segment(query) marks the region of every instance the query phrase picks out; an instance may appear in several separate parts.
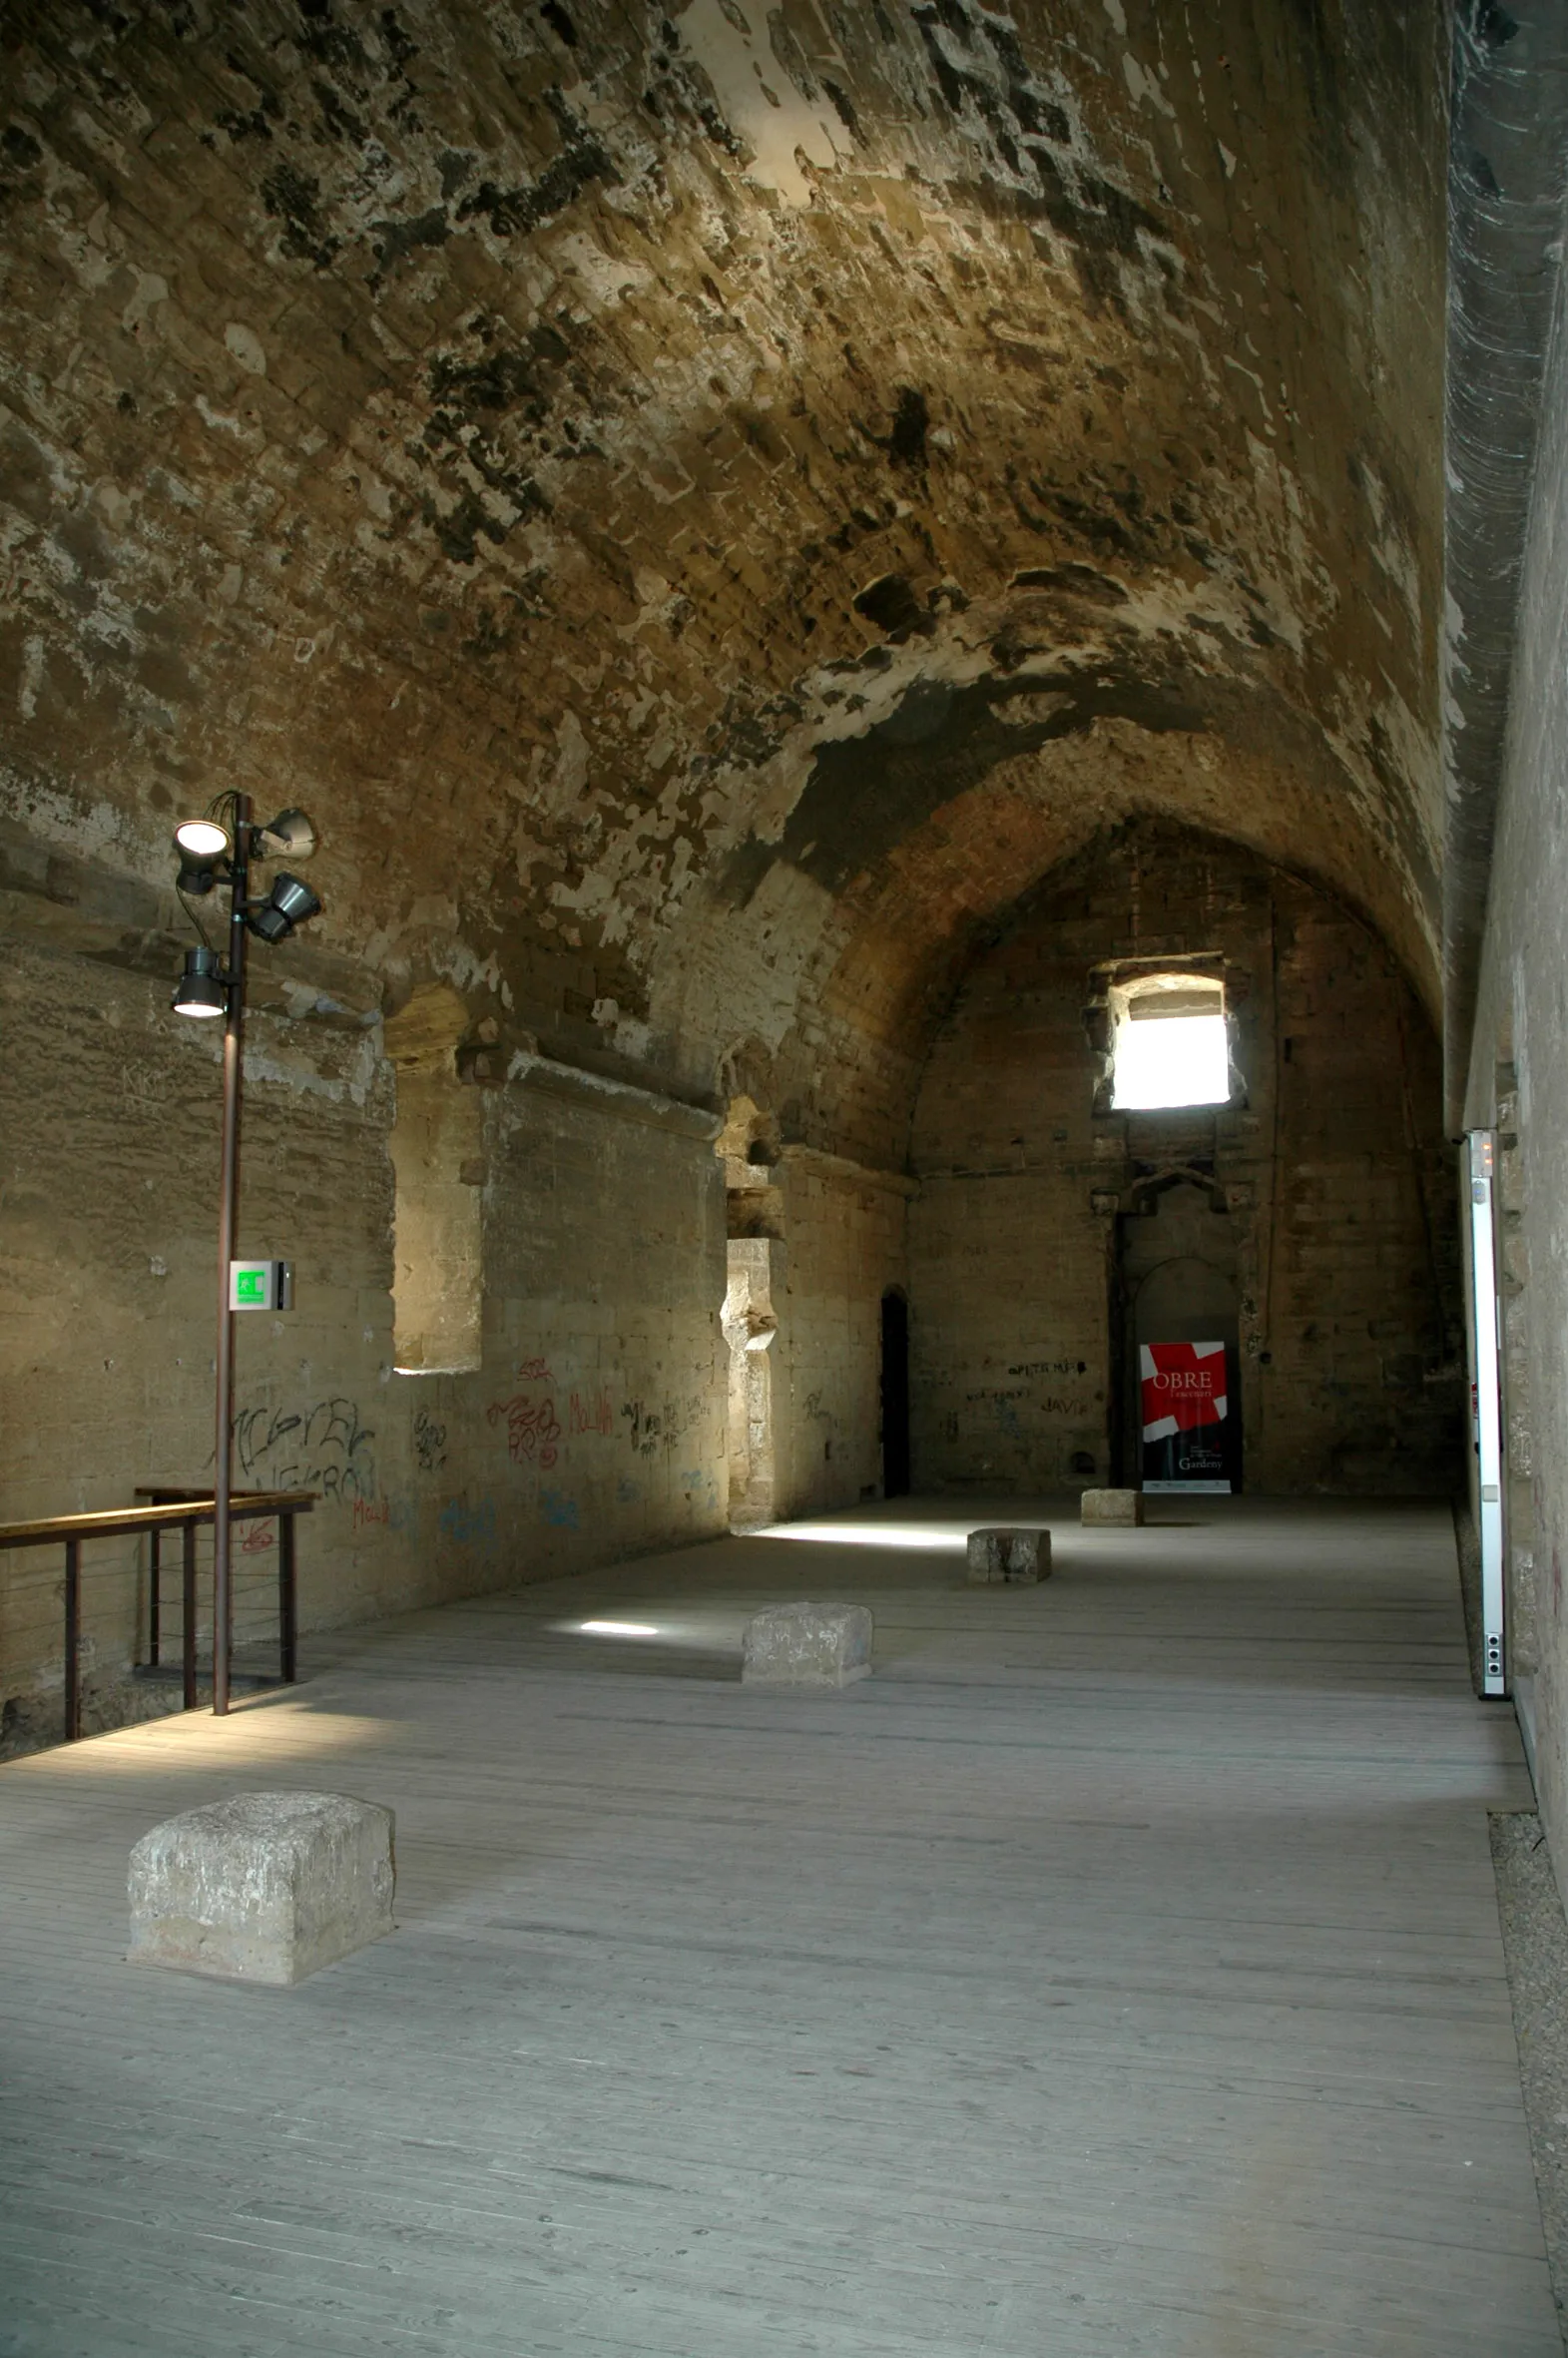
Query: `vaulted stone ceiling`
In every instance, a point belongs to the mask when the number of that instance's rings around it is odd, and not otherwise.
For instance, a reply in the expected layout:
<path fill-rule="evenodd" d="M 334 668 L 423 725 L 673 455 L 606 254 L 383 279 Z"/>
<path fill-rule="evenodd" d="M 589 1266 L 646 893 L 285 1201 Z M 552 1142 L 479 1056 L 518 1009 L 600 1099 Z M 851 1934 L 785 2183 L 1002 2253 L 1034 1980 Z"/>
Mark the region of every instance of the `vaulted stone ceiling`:
<path fill-rule="evenodd" d="M 433 975 L 564 1053 L 697 1092 L 742 1085 L 829 1145 L 892 1153 L 930 1011 L 975 930 L 1108 822 L 1153 810 L 1246 842 L 1339 889 L 1383 930 L 1431 999 L 1435 913 L 1445 13 L 1414 0 L 1356 9 L 1323 0 L 977 0 L 499 4 L 59 0 L 5 15 L 3 508 L 14 602 L 4 636 L 6 801 L 36 833 L 165 880 L 169 820 L 227 785 L 309 806 L 321 825 L 325 941 L 378 976 L 389 1006 Z"/>

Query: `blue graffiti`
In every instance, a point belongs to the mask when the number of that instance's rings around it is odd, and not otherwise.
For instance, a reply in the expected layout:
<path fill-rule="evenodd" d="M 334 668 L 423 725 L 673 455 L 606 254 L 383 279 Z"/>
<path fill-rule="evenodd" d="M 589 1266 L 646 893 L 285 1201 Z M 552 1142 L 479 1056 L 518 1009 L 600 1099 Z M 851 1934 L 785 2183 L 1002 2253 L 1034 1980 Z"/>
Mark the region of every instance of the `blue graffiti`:
<path fill-rule="evenodd" d="M 472 1507 L 462 1500 L 452 1500 L 441 1509 L 437 1519 L 440 1530 L 457 1545 L 488 1545 L 494 1543 L 497 1533 L 496 1509 L 493 1498 L 487 1498 Z"/>
<path fill-rule="evenodd" d="M 556 1490 L 546 1490 L 541 1493 L 541 1509 L 547 1522 L 554 1526 L 575 1530 L 579 1529 L 579 1510 L 577 1501 Z"/>

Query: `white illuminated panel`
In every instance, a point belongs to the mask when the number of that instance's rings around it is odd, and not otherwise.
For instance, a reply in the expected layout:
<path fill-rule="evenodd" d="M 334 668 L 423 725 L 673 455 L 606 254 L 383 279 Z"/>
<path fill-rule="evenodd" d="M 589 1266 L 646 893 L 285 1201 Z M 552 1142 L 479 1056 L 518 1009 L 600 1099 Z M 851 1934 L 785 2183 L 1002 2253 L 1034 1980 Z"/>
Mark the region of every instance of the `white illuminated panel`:
<path fill-rule="evenodd" d="M 1499 1372 L 1499 1313 L 1496 1277 L 1494 1214 L 1496 1156 L 1494 1132 L 1469 1133 L 1470 1285 L 1472 1363 L 1477 1457 L 1484 1694 L 1499 1696 L 1506 1694 L 1501 1403 Z"/>

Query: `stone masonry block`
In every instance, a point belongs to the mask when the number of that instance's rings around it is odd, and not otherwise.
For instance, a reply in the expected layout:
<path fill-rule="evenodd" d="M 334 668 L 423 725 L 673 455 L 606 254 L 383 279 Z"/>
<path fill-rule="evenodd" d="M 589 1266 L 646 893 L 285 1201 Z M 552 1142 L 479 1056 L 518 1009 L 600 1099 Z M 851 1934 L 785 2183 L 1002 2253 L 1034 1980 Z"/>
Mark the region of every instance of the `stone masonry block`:
<path fill-rule="evenodd" d="M 349 1796 L 307 1793 L 253 1793 L 186 1812 L 156 1827 L 135 1846 L 130 1858 L 131 1960 L 274 1986 L 288 1986 L 392 1930 L 394 1820 L 391 1810 Z"/>
<path fill-rule="evenodd" d="M 874 1616 L 867 1607 L 841 1603 L 798 1602 L 766 1608 L 748 1620 L 743 1641 L 743 1682 L 752 1686 L 839 1689 L 870 1674 Z"/>
<path fill-rule="evenodd" d="M 1081 1495 L 1081 1523 L 1087 1527 L 1128 1527 L 1142 1525 L 1144 1521 L 1144 1500 L 1142 1492 L 1129 1488 L 1088 1488 Z"/>
<path fill-rule="evenodd" d="M 1034 1583 L 1051 1575 L 1051 1534 L 1047 1528 L 1031 1526 L 996 1526 L 971 1529 L 967 1542 L 967 1576 L 969 1584 Z"/>

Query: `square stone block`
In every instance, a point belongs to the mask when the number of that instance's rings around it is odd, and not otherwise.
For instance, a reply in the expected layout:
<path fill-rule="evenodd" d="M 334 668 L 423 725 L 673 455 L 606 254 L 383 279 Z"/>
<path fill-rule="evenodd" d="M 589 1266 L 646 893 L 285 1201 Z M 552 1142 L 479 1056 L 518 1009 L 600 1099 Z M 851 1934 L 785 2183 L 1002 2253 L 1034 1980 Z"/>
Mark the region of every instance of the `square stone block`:
<path fill-rule="evenodd" d="M 388 1809 L 344 1795 L 256 1792 L 187 1812 L 156 1827 L 135 1846 L 130 1857 L 131 1960 L 273 1986 L 289 1986 L 392 1930 L 394 1814 Z"/>
<path fill-rule="evenodd" d="M 1129 1488 L 1088 1488 L 1081 1495 L 1081 1523 L 1087 1527 L 1130 1527 L 1142 1525 L 1144 1520 L 1144 1501 L 1142 1492 Z"/>
<path fill-rule="evenodd" d="M 870 1674 L 874 1617 L 867 1607 L 841 1603 L 798 1602 L 766 1608 L 748 1620 L 743 1639 L 743 1683 L 750 1685 L 837 1690 Z"/>
<path fill-rule="evenodd" d="M 1051 1534 L 1047 1528 L 1032 1526 L 994 1526 L 970 1530 L 967 1541 L 967 1577 L 969 1584 L 1034 1583 L 1051 1576 Z"/>

